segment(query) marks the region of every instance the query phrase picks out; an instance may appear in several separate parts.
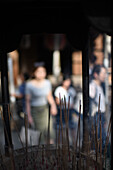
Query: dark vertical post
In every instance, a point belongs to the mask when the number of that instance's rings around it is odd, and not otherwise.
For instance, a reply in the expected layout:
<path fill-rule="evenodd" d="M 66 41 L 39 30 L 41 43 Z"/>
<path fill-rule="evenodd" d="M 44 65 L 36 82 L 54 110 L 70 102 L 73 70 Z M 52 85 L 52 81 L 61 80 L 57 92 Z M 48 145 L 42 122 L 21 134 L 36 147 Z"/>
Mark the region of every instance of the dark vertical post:
<path fill-rule="evenodd" d="M 5 128 L 4 126 L 5 142 L 5 154 L 8 155 L 9 151 L 9 147 L 14 147 L 12 146 L 12 142 L 11 131 L 10 127 L 9 112 L 8 114 L 9 110 L 9 94 L 8 79 L 8 72 L 7 57 L 7 53 L 3 50 L 1 50 L 0 53 L 1 57 L 0 55 L 1 59 L 1 84 L 2 100 L 3 116 L 4 120 Z"/>
<path fill-rule="evenodd" d="M 83 98 L 83 151 L 87 151 L 87 146 L 88 146 L 87 142 L 88 142 L 89 131 L 88 127 L 89 121 L 88 123 L 89 111 L 89 61 L 88 48 L 88 44 L 87 42 L 86 45 L 82 51 L 82 82 Z M 88 42 L 88 40 L 86 41 Z"/>
<path fill-rule="evenodd" d="M 112 130 L 113 126 L 113 112 L 112 99 L 113 99 L 112 96 L 112 75 L 111 77 L 111 170 L 113 169 L 113 153 L 112 149 L 113 149 L 112 145 L 113 139 L 112 140 L 113 136 L 113 128 Z M 111 76 L 112 74 L 113 68 L 112 68 L 113 54 L 113 16 L 112 15 L 110 16 L 111 22 L 111 67 L 112 71 L 111 69 Z"/>
<path fill-rule="evenodd" d="M 111 116 L 112 116 L 112 118 L 111 118 L 111 170 L 113 169 L 113 154 L 112 154 L 113 152 L 112 152 L 112 149 L 113 149 L 112 147 L 112 142 L 113 140 L 112 139 L 113 138 L 113 131 L 112 128 L 113 128 L 113 110 L 112 109 L 113 109 L 113 106 L 112 106 L 112 88 L 111 88 Z M 111 39 L 111 59 L 113 59 L 113 40 Z M 112 62 L 111 62 L 111 67 L 113 69 L 112 67 Z M 113 30 L 113 27 L 112 27 L 112 30 Z M 112 72 L 111 72 L 112 75 Z M 113 19 L 112 19 L 113 20 Z M 113 25 L 112 26 L 113 26 Z M 111 38 L 112 38 L 112 37 Z M 112 79 L 112 78 L 111 78 Z M 111 81 L 112 82 L 112 81 Z"/>

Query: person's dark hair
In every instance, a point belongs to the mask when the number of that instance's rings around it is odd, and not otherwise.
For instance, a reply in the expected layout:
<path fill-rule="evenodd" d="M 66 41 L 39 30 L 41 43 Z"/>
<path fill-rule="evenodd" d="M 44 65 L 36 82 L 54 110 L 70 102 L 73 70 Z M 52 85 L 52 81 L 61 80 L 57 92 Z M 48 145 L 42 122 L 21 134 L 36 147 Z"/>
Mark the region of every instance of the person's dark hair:
<path fill-rule="evenodd" d="M 24 72 L 26 73 L 23 73 L 24 79 L 25 81 L 29 79 L 29 77 L 30 77 L 28 73 Z"/>
<path fill-rule="evenodd" d="M 100 71 L 101 73 L 101 68 L 106 68 L 104 67 L 106 66 L 102 65 L 96 64 L 98 65 L 95 65 L 92 71 L 92 78 L 96 78 L 94 77 L 94 73 L 97 73 L 99 76 Z"/>
<path fill-rule="evenodd" d="M 69 79 L 71 80 L 71 85 L 69 86 L 72 86 L 72 84 L 71 75 L 69 74 L 64 73 L 63 76 L 63 77 L 62 81 L 63 79 L 62 83 L 61 81 L 56 87 L 58 86 L 62 86 L 63 84 L 63 82 L 64 81 L 66 80 Z"/>
<path fill-rule="evenodd" d="M 36 69 L 40 67 L 44 67 L 45 69 L 45 63 L 43 62 L 35 62 L 34 64 L 33 62 L 32 73 L 34 73 Z"/>
<path fill-rule="evenodd" d="M 35 62 L 34 65 L 35 68 L 40 67 L 45 67 L 45 63 L 42 61 L 40 62 Z"/>
<path fill-rule="evenodd" d="M 68 74 L 64 74 L 63 77 L 63 81 L 69 79 L 71 79 L 71 76 Z"/>
<path fill-rule="evenodd" d="M 34 72 L 35 72 L 37 68 L 42 67 L 44 67 L 46 70 L 45 63 L 42 61 L 38 62 L 33 63 L 32 73 L 31 77 L 32 79 L 36 77 L 34 77 Z"/>
<path fill-rule="evenodd" d="M 97 58 L 94 54 L 93 54 L 91 58 L 90 57 L 90 62 L 92 63 L 96 63 L 95 62 Z"/>

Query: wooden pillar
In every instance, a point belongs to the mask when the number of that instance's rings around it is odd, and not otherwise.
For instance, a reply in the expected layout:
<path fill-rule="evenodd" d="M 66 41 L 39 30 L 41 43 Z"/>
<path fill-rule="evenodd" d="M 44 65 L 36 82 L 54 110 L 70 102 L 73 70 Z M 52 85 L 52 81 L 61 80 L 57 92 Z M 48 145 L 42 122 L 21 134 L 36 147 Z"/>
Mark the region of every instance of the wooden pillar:
<path fill-rule="evenodd" d="M 89 116 L 89 63 L 88 48 L 88 43 L 86 43 L 86 45 L 82 51 L 82 85 L 83 89 L 82 87 L 83 91 L 83 151 L 86 152 L 87 152 L 88 141 L 89 135 L 89 130 L 88 126 L 89 124 L 88 120 Z"/>
<path fill-rule="evenodd" d="M 112 142 L 113 142 L 112 138 L 113 138 L 113 110 L 112 109 L 113 109 L 113 107 L 111 103 L 111 115 L 112 115 L 112 118 L 111 118 L 111 170 L 113 169 L 113 151 L 112 151 L 113 148 L 112 147 Z M 112 43 L 113 40 L 111 36 L 111 59 L 113 57 L 113 43 Z M 111 90 L 111 101 L 112 101 L 112 90 Z M 112 30 L 113 30 L 113 25 L 112 25 Z M 111 68 L 112 68 L 112 63 L 111 63 Z M 113 81 L 111 80 L 111 82 Z M 113 21 L 113 18 L 112 21 Z M 112 76 L 111 76 L 112 77 Z M 112 79 L 112 78 L 111 79 Z"/>

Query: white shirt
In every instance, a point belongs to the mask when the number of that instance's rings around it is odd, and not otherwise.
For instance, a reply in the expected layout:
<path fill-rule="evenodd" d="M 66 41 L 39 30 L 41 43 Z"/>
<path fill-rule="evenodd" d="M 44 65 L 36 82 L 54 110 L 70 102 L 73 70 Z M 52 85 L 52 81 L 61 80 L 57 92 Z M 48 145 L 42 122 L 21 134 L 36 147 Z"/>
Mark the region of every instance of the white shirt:
<path fill-rule="evenodd" d="M 95 100 L 93 101 L 97 103 L 97 111 L 98 111 L 99 97 L 100 94 L 100 106 L 101 112 L 105 112 L 105 98 L 102 87 L 98 85 L 92 80 L 90 84 L 89 85 L 89 96 L 93 99 Z"/>
<path fill-rule="evenodd" d="M 64 99 L 64 95 L 66 99 L 66 104 L 68 104 L 69 98 L 70 95 L 70 107 L 74 105 L 74 98 L 76 95 L 76 90 L 72 87 L 71 87 L 67 90 L 65 89 L 61 86 L 60 86 L 56 88 L 54 93 L 55 97 L 60 98 L 61 96 L 61 99 Z M 68 108 L 68 105 L 67 106 Z"/>

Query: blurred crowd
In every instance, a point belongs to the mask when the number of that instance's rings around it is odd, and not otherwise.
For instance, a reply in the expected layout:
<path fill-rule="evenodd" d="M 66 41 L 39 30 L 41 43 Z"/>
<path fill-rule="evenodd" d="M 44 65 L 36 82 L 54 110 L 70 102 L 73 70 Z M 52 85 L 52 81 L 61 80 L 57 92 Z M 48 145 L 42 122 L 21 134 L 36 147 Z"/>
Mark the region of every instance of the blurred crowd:
<path fill-rule="evenodd" d="M 23 126 L 25 126 L 24 119 L 25 115 L 27 115 L 28 121 L 28 126 L 33 129 L 41 132 L 41 143 L 46 143 L 48 136 L 48 129 L 50 134 L 50 143 L 52 144 L 56 143 L 57 138 L 59 130 L 64 129 L 68 126 L 69 132 L 69 140 L 70 144 L 74 144 L 76 137 L 78 124 L 79 112 L 75 107 L 76 102 L 80 99 L 78 99 L 77 91 L 72 81 L 71 75 L 67 74 L 63 74 L 62 82 L 53 89 L 51 81 L 47 77 L 47 75 L 45 63 L 43 62 L 37 62 L 33 64 L 32 76 L 27 73 L 21 73 L 20 78 L 21 82 L 17 89 L 15 93 L 10 95 L 16 97 L 16 112 L 18 119 L 16 120 L 20 123 L 17 124 L 20 131 Z M 102 122 L 102 129 L 103 145 L 105 145 L 105 142 L 107 130 L 107 117 L 111 117 L 106 113 L 105 87 L 105 83 L 106 75 L 107 71 L 104 65 L 99 65 L 95 64 L 95 59 L 96 61 L 95 55 L 89 63 L 89 125 L 88 125 L 90 129 L 92 124 L 98 116 L 98 108 L 100 109 Z M 15 131 L 15 127 L 11 119 L 11 129 Z M 83 117 L 83 113 L 81 113 L 81 121 Z M 100 96 L 100 101 L 99 99 Z"/>

